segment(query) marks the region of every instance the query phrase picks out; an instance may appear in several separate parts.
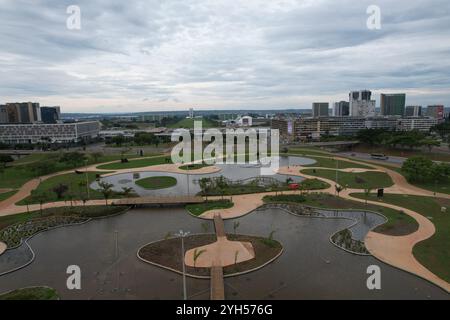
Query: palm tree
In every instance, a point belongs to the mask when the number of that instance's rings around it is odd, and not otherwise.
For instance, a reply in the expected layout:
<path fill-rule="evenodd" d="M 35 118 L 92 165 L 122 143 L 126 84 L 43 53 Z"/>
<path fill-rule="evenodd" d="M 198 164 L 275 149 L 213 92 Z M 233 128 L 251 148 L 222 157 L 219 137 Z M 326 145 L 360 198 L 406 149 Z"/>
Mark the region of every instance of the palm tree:
<path fill-rule="evenodd" d="M 105 199 L 106 205 L 108 205 L 108 199 L 111 195 L 113 191 L 112 190 L 113 184 L 108 183 L 103 181 L 101 181 L 98 183 L 101 189 L 100 191 L 103 195 Z"/>
<path fill-rule="evenodd" d="M 122 187 L 122 193 L 127 199 L 130 195 L 130 194 L 135 190 L 131 187 Z"/>
<path fill-rule="evenodd" d="M 234 233 L 236 235 L 237 228 L 240 226 L 240 222 L 236 221 L 235 221 L 233 225 Z"/>
<path fill-rule="evenodd" d="M 344 186 L 343 188 L 341 185 L 336 184 L 335 187 L 335 189 L 337 193 L 338 197 L 339 197 L 340 192 L 344 190 Z"/>
<path fill-rule="evenodd" d="M 201 250 L 195 249 L 193 253 L 194 267 L 195 269 L 196 267 L 196 263 L 198 259 L 200 256 L 201 255 L 205 252 L 207 251 L 204 249 Z"/>
<path fill-rule="evenodd" d="M 237 260 L 239 253 L 239 251 L 237 250 L 235 251 L 234 260 L 234 264 L 236 265 L 237 264 Z"/>

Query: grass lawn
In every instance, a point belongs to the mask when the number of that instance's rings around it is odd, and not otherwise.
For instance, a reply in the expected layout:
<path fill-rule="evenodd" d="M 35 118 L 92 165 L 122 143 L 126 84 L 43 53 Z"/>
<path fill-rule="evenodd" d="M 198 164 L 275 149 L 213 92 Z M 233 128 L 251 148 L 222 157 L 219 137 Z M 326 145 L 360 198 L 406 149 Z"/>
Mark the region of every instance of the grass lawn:
<path fill-rule="evenodd" d="M 317 190 L 326 189 L 330 187 L 330 184 L 327 183 L 318 179 L 306 179 L 301 182 L 302 190 Z"/>
<path fill-rule="evenodd" d="M 55 176 L 41 182 L 32 195 L 18 202 L 19 205 L 24 205 L 28 204 L 39 203 L 38 197 L 42 195 L 45 199 L 44 203 L 59 201 L 70 201 L 71 197 L 73 200 L 79 200 L 87 196 L 86 185 L 86 177 L 84 173 L 82 174 L 70 173 L 62 175 Z M 69 189 L 59 200 L 56 193 L 51 190 L 61 184 L 65 184 Z M 103 194 L 99 191 L 93 189 L 89 189 L 90 199 L 104 199 Z M 88 172 L 88 183 L 90 184 L 96 180 L 96 172 Z M 119 197 L 122 195 L 115 193 L 109 198 Z"/>
<path fill-rule="evenodd" d="M 161 157 L 146 158 L 144 159 L 132 160 L 128 162 L 124 163 L 119 162 L 108 164 L 102 165 L 98 167 L 99 169 L 108 170 L 115 170 L 126 169 L 146 167 L 148 166 L 172 163 L 171 158 L 170 156 L 159 156 Z"/>
<path fill-rule="evenodd" d="M 172 187 L 176 185 L 177 183 L 177 179 L 173 177 L 165 176 L 158 176 L 154 177 L 150 177 L 141 179 L 135 181 L 136 184 L 141 187 L 150 190 L 163 189 Z"/>
<path fill-rule="evenodd" d="M 208 211 L 218 209 L 225 209 L 233 207 L 235 205 L 229 200 L 219 200 L 215 201 L 208 201 L 203 203 L 197 204 L 190 204 L 186 206 L 186 209 L 191 213 L 196 216 L 198 216 Z"/>
<path fill-rule="evenodd" d="M 336 161 L 337 163 L 337 169 L 356 168 L 371 169 L 372 167 L 366 165 L 353 163 L 352 162 L 344 161 L 341 160 L 337 161 L 336 160 L 332 158 L 312 157 L 308 158 L 316 160 L 316 163 L 309 165 L 305 165 L 305 167 L 322 167 L 327 168 L 336 169 Z"/>
<path fill-rule="evenodd" d="M 0 202 L 7 199 L 12 196 L 18 191 L 16 190 L 12 190 L 14 191 L 10 191 L 5 193 L 0 193 Z"/>
<path fill-rule="evenodd" d="M 42 153 L 35 153 L 21 158 L 15 161 L 2 172 L 0 172 L 0 188 L 19 188 L 28 181 L 41 175 L 31 165 L 42 163 L 51 163 L 46 174 L 48 174 L 73 169 L 74 167 L 68 163 L 60 162 L 58 160 L 62 152 L 44 152 Z M 103 155 L 95 159 L 87 153 L 88 165 L 119 160 L 122 158 L 122 154 Z M 139 157 L 135 154 L 125 154 L 124 157 L 137 158 Z M 84 166 L 84 163 L 77 166 L 80 167 Z"/>
<path fill-rule="evenodd" d="M 202 127 L 205 128 L 210 128 L 217 127 L 217 124 L 210 120 L 205 118 L 199 118 L 195 119 L 185 118 L 176 123 L 169 126 L 169 128 L 178 128 L 193 129 L 194 127 L 194 121 L 202 121 Z"/>
<path fill-rule="evenodd" d="M 362 189 L 371 188 L 369 189 L 384 188 L 389 187 L 393 185 L 393 181 L 388 174 L 381 172 L 372 172 L 356 173 L 338 172 L 338 181 L 340 185 L 350 188 Z M 336 181 L 336 170 L 322 169 L 316 169 L 314 173 L 314 169 L 304 169 L 306 170 L 301 170 L 301 172 L 309 175 L 326 178 L 331 180 Z"/>
<path fill-rule="evenodd" d="M 186 165 L 178 167 L 180 168 L 178 169 L 185 170 L 197 170 L 205 167 L 209 167 L 210 165 L 203 163 L 196 163 L 194 164 Z"/>
<path fill-rule="evenodd" d="M 372 153 L 381 153 L 385 154 L 389 156 L 394 156 L 403 157 L 407 158 L 415 156 L 422 156 L 430 159 L 434 161 L 439 161 L 450 162 L 450 153 L 446 153 L 430 152 L 422 150 L 397 149 L 396 149 L 379 146 L 358 145 L 353 148 L 353 151 L 357 152 Z"/>
<path fill-rule="evenodd" d="M 450 200 L 438 198 L 419 196 L 390 194 L 385 194 L 381 201 L 407 208 L 417 212 L 430 219 L 436 228 L 436 232 L 431 238 L 419 243 L 414 247 L 413 252 L 418 261 L 430 270 L 448 282 L 450 282 Z M 441 213 L 441 207 L 448 208 L 446 213 Z M 365 198 L 365 194 L 354 194 L 360 198 Z M 376 201 L 376 195 L 371 195 L 370 199 Z"/>
<path fill-rule="evenodd" d="M 24 288 L 15 290 L 4 294 L 0 294 L 0 300 L 58 300 L 59 298 L 58 294 L 56 290 L 48 287 L 31 287 L 29 288 Z"/>
<path fill-rule="evenodd" d="M 411 217 L 403 213 L 393 209 L 370 204 L 366 204 L 356 201 L 349 200 L 328 194 L 322 194 L 287 195 L 280 195 L 273 197 L 265 197 L 263 201 L 270 203 L 299 203 L 303 205 L 326 209 L 337 210 L 347 209 L 358 210 L 368 210 L 380 213 L 386 217 L 389 221 L 373 230 L 379 233 L 391 235 L 406 235 L 417 230 L 418 226 L 417 222 Z"/>
<path fill-rule="evenodd" d="M 418 182 L 411 183 L 410 181 L 410 184 L 420 188 L 434 192 L 436 192 L 446 194 L 450 194 L 450 183 L 446 182 L 442 182 L 436 183 L 432 182 L 426 183 L 416 183 Z"/>
<path fill-rule="evenodd" d="M 302 156 L 310 155 L 329 156 L 333 156 L 333 154 L 319 148 L 313 147 L 301 147 L 295 148 L 297 147 L 291 147 L 293 148 L 288 148 L 288 154 L 299 155 L 304 155 Z"/>

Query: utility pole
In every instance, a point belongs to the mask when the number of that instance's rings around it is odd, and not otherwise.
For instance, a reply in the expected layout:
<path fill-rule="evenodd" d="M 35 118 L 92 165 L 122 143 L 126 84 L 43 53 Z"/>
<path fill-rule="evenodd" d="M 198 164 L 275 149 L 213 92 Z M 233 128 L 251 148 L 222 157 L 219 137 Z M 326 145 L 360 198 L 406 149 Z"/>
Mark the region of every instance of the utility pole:
<path fill-rule="evenodd" d="M 184 237 L 188 236 L 191 233 L 189 232 L 183 232 L 183 230 L 180 230 L 179 233 L 175 234 L 177 236 L 181 238 L 181 257 L 182 263 L 183 283 L 183 299 L 186 300 L 187 300 L 187 296 L 186 279 L 186 270 L 184 256 L 185 256 L 184 241 Z"/>
<path fill-rule="evenodd" d="M 87 161 L 88 161 L 86 158 L 85 163 L 85 172 L 86 186 L 87 196 L 88 200 L 90 200 L 89 183 L 88 175 L 87 170 Z"/>

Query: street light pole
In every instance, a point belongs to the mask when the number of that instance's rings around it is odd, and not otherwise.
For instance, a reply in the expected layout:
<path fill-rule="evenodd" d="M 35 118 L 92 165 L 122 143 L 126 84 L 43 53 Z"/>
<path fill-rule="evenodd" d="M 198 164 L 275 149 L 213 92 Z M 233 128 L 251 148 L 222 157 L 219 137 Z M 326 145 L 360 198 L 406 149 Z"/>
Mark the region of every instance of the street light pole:
<path fill-rule="evenodd" d="M 85 166 L 85 173 L 86 185 L 87 197 L 89 201 L 90 199 L 89 184 L 87 169 L 87 158 L 85 161 L 86 168 Z"/>
<path fill-rule="evenodd" d="M 189 232 L 183 232 L 183 230 L 180 230 L 178 234 L 175 235 L 181 238 L 181 257 L 182 263 L 183 283 L 183 296 L 184 300 L 187 300 L 187 296 L 186 279 L 186 272 L 184 256 L 185 255 L 184 244 L 184 237 L 188 236 L 191 233 Z"/>

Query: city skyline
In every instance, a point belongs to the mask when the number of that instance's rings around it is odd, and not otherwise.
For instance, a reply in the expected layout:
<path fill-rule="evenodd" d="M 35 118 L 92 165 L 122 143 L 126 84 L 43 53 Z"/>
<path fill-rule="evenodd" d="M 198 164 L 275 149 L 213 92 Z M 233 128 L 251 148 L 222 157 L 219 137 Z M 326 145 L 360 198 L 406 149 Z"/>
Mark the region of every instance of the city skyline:
<path fill-rule="evenodd" d="M 69 30 L 66 26 L 68 1 L 40 1 L 27 6 L 28 1 L 5 1 L 0 4 L 0 57 L 0 97 L 3 102 L 38 101 L 43 105 L 61 105 L 66 112 L 128 113 L 131 107 L 135 112 L 196 109 L 307 109 L 316 101 L 336 102 L 348 99 L 348 91 L 369 89 L 376 98 L 378 108 L 380 94 L 401 92 L 407 95 L 406 105 L 450 104 L 450 85 L 448 53 L 450 49 L 448 28 L 450 4 L 446 1 L 426 1 L 420 0 L 396 3 L 381 0 L 376 3 L 381 9 L 381 30 L 371 30 L 366 27 L 368 0 L 356 4 L 349 1 L 290 1 L 284 0 L 260 6 L 260 1 L 243 1 L 231 7 L 224 1 L 206 5 L 196 1 L 162 3 L 141 1 L 131 7 L 117 1 L 78 2 L 81 12 L 81 30 Z"/>

